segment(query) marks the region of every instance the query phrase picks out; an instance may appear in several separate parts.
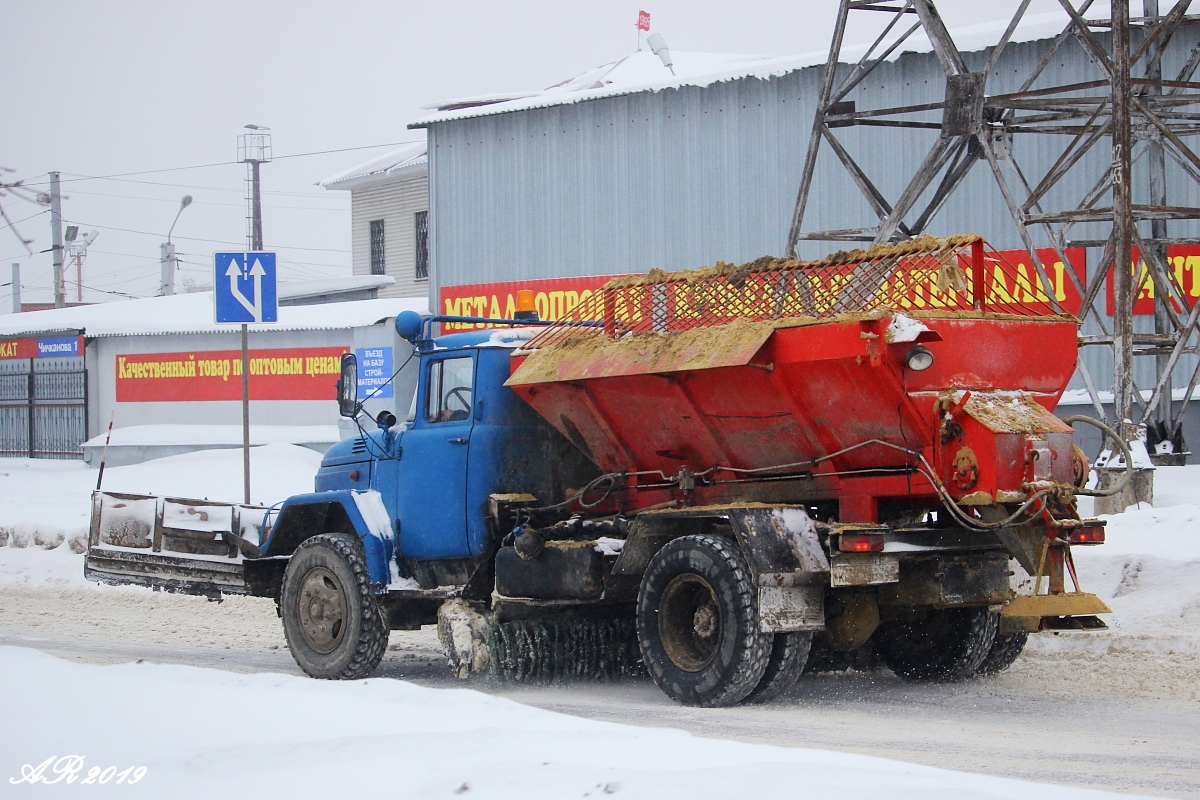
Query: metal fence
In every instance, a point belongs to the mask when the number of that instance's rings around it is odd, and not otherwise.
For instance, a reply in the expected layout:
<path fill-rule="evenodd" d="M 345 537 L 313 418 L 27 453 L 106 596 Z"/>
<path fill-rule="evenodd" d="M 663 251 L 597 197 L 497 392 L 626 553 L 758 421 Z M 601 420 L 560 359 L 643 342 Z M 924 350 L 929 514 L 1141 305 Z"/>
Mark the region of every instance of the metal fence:
<path fill-rule="evenodd" d="M 61 459 L 82 458 L 81 444 L 87 439 L 87 388 L 86 370 L 82 356 L 46 359 L 17 359 L 0 361 L 0 456 Z"/>
<path fill-rule="evenodd" d="M 996 313 L 1019 316 L 1042 316 L 1056 313 L 1048 304 L 1024 300 L 1031 292 L 999 290 L 986 279 L 1000 271 L 1017 276 L 1017 271 L 1006 259 L 975 234 L 950 237 L 921 237 L 901 244 L 841 252 L 821 261 L 804 262 L 766 258 L 738 266 L 722 263 L 702 271 L 651 274 L 613 279 L 565 314 L 560 321 L 532 339 L 525 349 L 534 350 L 605 334 L 612 337 L 641 332 L 670 333 L 730 323 L 738 320 L 831 319 L 844 315 L 888 311 L 948 313 Z"/>

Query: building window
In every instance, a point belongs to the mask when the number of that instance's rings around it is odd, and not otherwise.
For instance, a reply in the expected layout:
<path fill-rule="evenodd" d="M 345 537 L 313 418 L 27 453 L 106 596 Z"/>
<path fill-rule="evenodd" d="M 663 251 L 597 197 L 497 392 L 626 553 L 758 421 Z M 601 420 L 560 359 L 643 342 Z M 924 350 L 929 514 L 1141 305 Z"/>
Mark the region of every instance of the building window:
<path fill-rule="evenodd" d="M 370 221 L 370 259 L 371 275 L 385 275 L 385 232 L 384 219 Z"/>
<path fill-rule="evenodd" d="M 415 257 L 415 277 L 419 280 L 428 278 L 429 268 L 428 229 L 428 211 L 422 211 L 414 213 Z"/>

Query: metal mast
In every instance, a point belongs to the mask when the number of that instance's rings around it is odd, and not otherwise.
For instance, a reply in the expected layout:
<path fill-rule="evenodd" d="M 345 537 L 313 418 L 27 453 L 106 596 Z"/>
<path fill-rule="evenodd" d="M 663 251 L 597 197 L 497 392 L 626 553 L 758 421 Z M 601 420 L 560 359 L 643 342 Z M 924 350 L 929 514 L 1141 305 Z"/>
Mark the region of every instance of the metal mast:
<path fill-rule="evenodd" d="M 792 257 L 802 239 L 887 243 L 923 234 L 978 162 L 987 165 L 1044 286 L 1052 286 L 1036 253 L 1035 240 L 1049 244 L 1067 264 L 1066 248 L 1076 246 L 1104 248 L 1084 287 L 1069 269 L 1083 302 L 1077 316 L 1093 323 L 1097 334 L 1081 337 L 1081 344 L 1110 347 L 1114 355 L 1114 421 L 1139 418 L 1150 426 L 1149 445 L 1170 442 L 1156 462 L 1183 463 L 1182 420 L 1198 379 L 1193 371 L 1183 403 L 1171 403 L 1171 376 L 1182 354 L 1200 354 L 1195 341 L 1200 303 L 1191 303 L 1167 257 L 1167 246 L 1197 241 L 1169 237 L 1168 220 L 1200 220 L 1200 209 L 1181 203 L 1188 186 L 1167 186 L 1166 162 L 1169 158 L 1192 183 L 1200 183 L 1200 160 L 1183 138 L 1200 132 L 1200 83 L 1192 80 L 1200 61 L 1200 44 L 1194 41 L 1179 73 L 1163 77 L 1162 55 L 1174 36 L 1197 19 L 1186 15 L 1192 0 L 1179 0 L 1164 17 L 1158 14 L 1158 0 L 1143 0 L 1143 16 L 1130 18 L 1128 0 L 1113 0 L 1111 19 L 1085 18 L 1096 0 L 1058 0 L 1069 22 L 1049 43 L 1037 62 L 1022 68 L 1018 89 L 989 93 L 990 84 L 1014 85 L 1011 63 L 1000 77 L 996 66 L 1031 3 L 1023 0 L 1001 36 L 972 71 L 944 25 L 932 0 L 841 0 L 786 249 Z M 924 34 L 945 76 L 942 100 L 887 108 L 861 108 L 854 91 L 906 42 Z M 886 146 L 888 132 L 897 128 L 934 130 L 938 135 L 899 194 L 888 198 L 836 134 L 847 126 L 878 132 L 877 146 Z M 804 225 L 821 149 L 828 149 L 864 196 L 874 218 L 859 227 L 812 231 Z M 1066 83 L 1051 66 L 1067 41 L 1078 43 L 1093 68 L 1091 79 Z M 1013 138 L 1038 136 L 1058 154 L 1050 168 L 1035 174 L 1014 152 Z M 842 63 L 843 43 L 852 24 L 867 21 L 877 22 L 882 13 L 887 23 L 864 53 Z M 1153 292 L 1155 308 L 1155 333 L 1134 332 L 1134 303 L 1143 291 Z M 1133 358 L 1153 356 L 1157 380 L 1147 400 L 1133 383 Z M 1082 197 L 1064 199 L 1060 184 L 1073 169 L 1082 174 L 1098 162 L 1102 168 L 1086 175 L 1092 188 Z M 1111 328 L 1096 304 L 1112 272 L 1114 309 Z M 1135 170 L 1144 158 L 1148 190 L 1145 206 L 1135 201 Z M 1079 371 L 1097 410 L 1103 414 L 1100 395 L 1082 360 Z M 1084 159 L 1108 143 L 1111 156 Z M 1132 424 L 1122 431 L 1130 440 L 1140 435 Z M 1089 232 L 1078 239 L 1070 234 L 1078 224 Z M 1146 266 L 1135 273 L 1134 250 Z"/>
<path fill-rule="evenodd" d="M 247 187 L 247 245 L 249 250 L 254 251 L 262 250 L 263 245 L 260 182 L 260 165 L 272 161 L 272 151 L 271 134 L 263 132 L 270 129 L 264 126 L 246 125 L 252 132 L 238 135 L 238 160 L 247 165 L 246 183 Z"/>

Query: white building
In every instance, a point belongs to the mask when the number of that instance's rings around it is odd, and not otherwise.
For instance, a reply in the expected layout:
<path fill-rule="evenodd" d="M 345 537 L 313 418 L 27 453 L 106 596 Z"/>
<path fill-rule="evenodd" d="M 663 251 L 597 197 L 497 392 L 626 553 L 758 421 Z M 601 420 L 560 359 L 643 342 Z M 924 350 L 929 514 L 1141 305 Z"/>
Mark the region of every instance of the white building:
<path fill-rule="evenodd" d="M 422 141 L 414 142 L 319 182 L 324 189 L 351 191 L 352 241 L 353 275 L 385 275 L 394 279 L 394 284 L 380 291 L 381 297 L 428 297 L 429 291 L 428 211 L 429 204 L 426 143 Z"/>

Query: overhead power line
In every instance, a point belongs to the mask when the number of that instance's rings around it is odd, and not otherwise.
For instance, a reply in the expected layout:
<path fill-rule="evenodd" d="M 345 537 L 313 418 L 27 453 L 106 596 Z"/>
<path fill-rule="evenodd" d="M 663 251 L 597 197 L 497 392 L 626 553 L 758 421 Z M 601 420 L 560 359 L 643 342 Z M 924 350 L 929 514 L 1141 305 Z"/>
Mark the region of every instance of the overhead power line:
<path fill-rule="evenodd" d="M 153 174 L 201 169 L 223 166 L 237 165 L 241 163 L 237 161 L 223 161 L 187 166 L 137 171 L 96 176 L 75 174 L 78 177 L 62 179 L 61 183 L 75 182 L 87 180 L 106 180 Z M 275 156 L 274 160 L 303 157 L 399 146 L 403 144 L 413 143 L 420 140 L 405 141 L 308 152 Z M 49 181 L 21 181 L 26 186 L 45 184 Z"/>
<path fill-rule="evenodd" d="M 78 222 L 79 225 L 93 227 L 108 230 L 124 232 L 161 238 L 161 232 L 151 232 L 103 225 L 94 223 Z M 294 250 L 316 252 L 350 253 L 352 251 L 333 248 L 316 248 L 281 245 L 276 245 L 274 249 L 285 250 Z M 203 242 L 241 247 L 246 243 L 242 241 L 236 242 L 184 236 L 174 236 L 175 239 Z"/>

